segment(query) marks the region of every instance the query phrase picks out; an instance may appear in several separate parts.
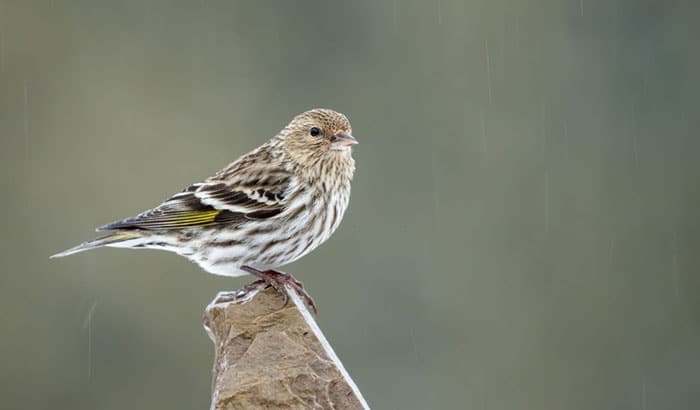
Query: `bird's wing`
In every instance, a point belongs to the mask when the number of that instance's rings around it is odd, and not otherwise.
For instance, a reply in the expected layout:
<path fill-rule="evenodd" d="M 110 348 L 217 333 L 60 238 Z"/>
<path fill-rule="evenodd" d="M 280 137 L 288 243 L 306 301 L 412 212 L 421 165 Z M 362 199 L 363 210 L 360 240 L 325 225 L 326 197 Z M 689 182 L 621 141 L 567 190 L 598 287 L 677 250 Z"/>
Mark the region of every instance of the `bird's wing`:
<path fill-rule="evenodd" d="M 133 229 L 162 230 L 179 229 L 191 227 L 214 226 L 224 224 L 238 223 L 252 219 L 265 219 L 274 217 L 284 211 L 295 180 L 290 174 L 277 170 L 258 177 L 245 177 L 239 173 L 235 175 L 227 175 L 226 179 L 214 177 L 202 183 L 195 184 L 174 195 L 158 207 L 135 216 L 100 227 L 98 230 L 116 230 Z"/>

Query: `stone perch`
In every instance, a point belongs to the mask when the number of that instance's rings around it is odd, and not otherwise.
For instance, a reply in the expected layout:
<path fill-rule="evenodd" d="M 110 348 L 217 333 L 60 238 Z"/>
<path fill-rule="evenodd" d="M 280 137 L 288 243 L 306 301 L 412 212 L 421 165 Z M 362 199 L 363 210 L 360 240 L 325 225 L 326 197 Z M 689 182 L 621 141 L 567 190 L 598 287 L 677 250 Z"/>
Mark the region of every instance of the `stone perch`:
<path fill-rule="evenodd" d="M 220 293 L 205 310 L 204 327 L 215 345 L 215 359 L 213 370 L 211 409 L 370 409 L 362 395 L 320 330 L 314 319 L 297 294 L 289 289 L 289 303 L 282 307 L 282 297 L 273 289 L 261 290 L 255 289 L 245 293 Z"/>

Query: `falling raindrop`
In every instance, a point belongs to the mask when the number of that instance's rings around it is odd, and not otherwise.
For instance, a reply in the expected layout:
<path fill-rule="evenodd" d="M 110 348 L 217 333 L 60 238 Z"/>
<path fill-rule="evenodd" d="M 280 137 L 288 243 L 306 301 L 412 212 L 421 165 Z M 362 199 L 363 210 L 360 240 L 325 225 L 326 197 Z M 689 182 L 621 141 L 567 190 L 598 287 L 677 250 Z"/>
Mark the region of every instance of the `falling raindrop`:
<path fill-rule="evenodd" d="M 88 334 L 88 359 L 87 374 L 87 378 L 90 382 L 92 375 L 92 322 L 95 310 L 97 306 L 97 300 L 91 306 L 88 311 L 86 315 L 85 319 L 83 323 L 83 329 L 86 329 Z"/>
<path fill-rule="evenodd" d="M 615 239 L 613 236 L 610 240 L 609 247 L 609 262 L 612 267 L 614 254 L 615 248 Z"/>
<path fill-rule="evenodd" d="M 28 84 L 25 80 L 24 84 L 23 93 L 23 113 L 24 127 L 23 127 L 25 139 L 26 138 L 28 137 Z"/>
<path fill-rule="evenodd" d="M 568 162 L 569 156 L 569 143 L 568 128 L 568 124 L 566 120 L 564 120 L 563 123 L 563 128 L 564 146 L 565 158 Z"/>
<path fill-rule="evenodd" d="M 635 107 L 636 106 L 632 105 L 631 118 L 631 125 L 632 147 L 635 167 L 638 167 L 639 158 L 638 151 L 637 131 L 636 122 L 636 112 Z"/>
<path fill-rule="evenodd" d="M 4 58 L 3 36 L 3 35 L 1 31 L 0 32 L 0 73 L 2 73 L 3 72 Z"/>
<path fill-rule="evenodd" d="M 550 178 L 549 173 L 547 170 L 544 175 L 544 210 L 545 224 L 544 222 L 545 229 L 545 233 L 549 233 L 550 211 Z"/>
<path fill-rule="evenodd" d="M 541 118 L 540 116 L 541 124 L 541 134 L 542 136 L 540 148 L 541 149 L 541 153 L 546 154 L 547 133 L 546 124 L 547 108 L 543 100 L 541 103 Z"/>
<path fill-rule="evenodd" d="M 23 95 L 23 125 L 24 139 L 23 143 L 24 147 L 24 158 L 27 162 L 29 158 L 29 127 L 28 104 L 29 92 L 28 88 L 28 84 L 25 80 L 24 84 Z"/>
<path fill-rule="evenodd" d="M 674 230 L 672 238 L 672 267 L 674 279 L 674 289 L 676 297 L 680 297 L 680 286 L 679 269 L 678 262 L 677 239 L 677 232 Z"/>
<path fill-rule="evenodd" d="M 643 97 L 647 95 L 648 87 L 650 73 L 650 69 L 652 58 L 652 56 L 651 51 L 647 56 L 644 70 L 643 75 L 644 75 L 643 80 L 642 89 L 643 93 Z"/>
<path fill-rule="evenodd" d="M 482 154 L 485 154 L 487 150 L 487 143 L 486 139 L 487 137 L 487 133 L 485 119 L 485 114 L 484 109 L 480 110 L 480 124 L 481 128 L 480 137 L 480 146 Z"/>
<path fill-rule="evenodd" d="M 479 406 L 480 410 L 484 410 L 485 408 L 486 403 L 485 392 L 485 383 L 482 379 L 482 381 L 479 386 L 479 392 L 480 404 Z"/>
<path fill-rule="evenodd" d="M 417 364 L 419 362 L 417 345 L 415 339 L 415 330 L 412 326 L 410 329 L 410 338 L 412 343 L 414 356 Z"/>
<path fill-rule="evenodd" d="M 490 53 L 489 48 L 488 39 L 485 40 L 486 59 L 487 79 L 487 83 L 489 99 L 489 104 L 492 104 L 493 100 L 492 95 L 491 70 Z"/>
<path fill-rule="evenodd" d="M 438 157 L 434 145 L 433 147 L 431 157 L 431 166 L 432 188 L 432 221 L 435 226 L 437 225 L 437 218 L 439 206 L 438 181 L 437 167 Z"/>

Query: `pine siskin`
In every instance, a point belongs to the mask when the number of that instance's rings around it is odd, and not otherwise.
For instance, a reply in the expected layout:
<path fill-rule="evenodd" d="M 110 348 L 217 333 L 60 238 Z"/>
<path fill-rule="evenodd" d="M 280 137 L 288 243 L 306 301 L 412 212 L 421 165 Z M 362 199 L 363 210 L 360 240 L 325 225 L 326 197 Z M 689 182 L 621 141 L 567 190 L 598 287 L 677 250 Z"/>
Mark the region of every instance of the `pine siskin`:
<path fill-rule="evenodd" d="M 351 125 L 343 114 L 327 109 L 314 109 L 298 115 L 271 140 L 227 166 L 203 182 L 193 184 L 170 198 L 157 207 L 135 216 L 99 227 L 98 231 L 108 230 L 113 232 L 52 256 L 61 257 L 103 246 L 139 249 L 159 249 L 174 252 L 191 260 L 210 273 L 232 277 L 251 274 L 260 279 L 253 283 L 272 286 L 288 298 L 283 285 L 289 284 L 315 309 L 312 301 L 299 282 L 290 275 L 273 269 L 294 261 L 309 253 L 329 238 L 339 225 L 348 206 L 352 179 L 355 167 L 351 147 L 358 142 L 351 134 Z"/>

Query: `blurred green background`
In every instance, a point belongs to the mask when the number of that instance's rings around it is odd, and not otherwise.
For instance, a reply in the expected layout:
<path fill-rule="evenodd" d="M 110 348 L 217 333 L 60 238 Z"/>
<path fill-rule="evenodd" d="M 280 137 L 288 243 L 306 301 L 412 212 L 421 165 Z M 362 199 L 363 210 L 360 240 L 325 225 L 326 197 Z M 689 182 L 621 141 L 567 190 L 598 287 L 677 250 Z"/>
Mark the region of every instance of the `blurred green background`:
<path fill-rule="evenodd" d="M 92 237 L 94 227 L 147 209 L 192 182 L 205 177 L 275 134 L 294 114 L 317 106 L 346 112 L 361 143 L 354 152 L 358 165 L 349 212 L 332 241 L 286 269 L 304 281 L 320 307 L 319 323 L 372 406 L 379 409 L 697 409 L 700 404 L 700 183 L 698 127 L 700 7 L 695 1 L 593 0 L 355 1 L 351 2 L 184 0 L 0 0 L 0 114 L 2 202 L 0 301 L 0 409 L 207 409 L 213 348 L 201 325 L 203 309 L 219 290 L 237 289 L 248 280 L 214 277 L 173 254 L 105 249 L 52 261 L 47 256 Z"/>

